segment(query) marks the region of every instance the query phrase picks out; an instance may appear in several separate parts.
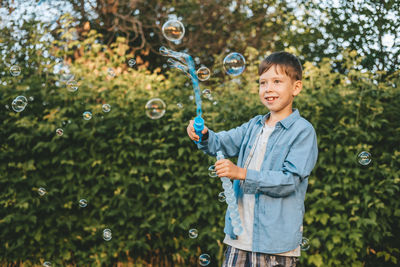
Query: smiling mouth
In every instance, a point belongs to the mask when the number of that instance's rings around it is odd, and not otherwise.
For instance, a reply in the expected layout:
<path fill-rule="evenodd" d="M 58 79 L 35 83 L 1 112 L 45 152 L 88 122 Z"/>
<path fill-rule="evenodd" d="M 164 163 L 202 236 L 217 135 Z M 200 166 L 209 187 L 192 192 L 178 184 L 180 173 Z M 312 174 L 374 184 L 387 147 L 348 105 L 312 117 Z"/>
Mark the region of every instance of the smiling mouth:
<path fill-rule="evenodd" d="M 266 97 L 265 99 L 270 102 L 273 101 L 279 97 Z"/>

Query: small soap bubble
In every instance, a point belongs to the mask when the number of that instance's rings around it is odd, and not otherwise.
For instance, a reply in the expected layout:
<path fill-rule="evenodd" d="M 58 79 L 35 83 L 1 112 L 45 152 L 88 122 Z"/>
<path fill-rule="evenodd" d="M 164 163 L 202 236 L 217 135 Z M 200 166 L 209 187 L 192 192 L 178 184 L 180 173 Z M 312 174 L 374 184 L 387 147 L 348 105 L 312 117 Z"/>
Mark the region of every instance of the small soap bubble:
<path fill-rule="evenodd" d="M 162 117 L 165 113 L 166 109 L 166 105 L 163 100 L 162 100 L 159 98 L 153 98 L 147 102 L 145 106 L 146 114 L 150 119 L 158 119 Z"/>
<path fill-rule="evenodd" d="M 63 134 L 63 129 L 59 128 L 56 130 L 56 134 L 59 136 L 62 136 Z"/>
<path fill-rule="evenodd" d="M 67 87 L 68 91 L 73 92 L 77 91 L 79 87 L 77 82 L 74 80 L 70 80 L 68 81 L 67 82 Z"/>
<path fill-rule="evenodd" d="M 204 89 L 202 92 L 202 93 L 204 96 L 205 97 L 209 99 L 211 96 L 211 91 L 208 89 Z"/>
<path fill-rule="evenodd" d="M 217 105 L 218 103 L 218 101 L 214 101 L 213 104 L 213 105 Z"/>
<path fill-rule="evenodd" d="M 112 234 L 110 229 L 104 229 L 103 232 L 103 239 L 106 241 L 110 241 L 112 238 Z"/>
<path fill-rule="evenodd" d="M 189 98 L 190 100 L 194 100 L 194 96 L 192 95 L 190 95 Z"/>
<path fill-rule="evenodd" d="M 38 194 L 41 196 L 43 196 L 47 193 L 45 188 L 41 187 L 38 189 Z"/>
<path fill-rule="evenodd" d="M 136 63 L 136 60 L 132 58 L 128 60 L 128 63 L 129 67 L 133 67 Z"/>
<path fill-rule="evenodd" d="M 189 232 L 189 237 L 193 239 L 198 237 L 198 230 L 196 229 L 190 229 Z"/>
<path fill-rule="evenodd" d="M 206 67 L 202 66 L 204 67 L 200 67 L 197 71 L 197 75 L 199 80 L 202 81 L 208 80 L 210 76 L 210 70 Z"/>
<path fill-rule="evenodd" d="M 225 202 L 226 199 L 225 194 L 224 192 L 220 192 L 218 195 L 218 200 L 221 202 Z"/>
<path fill-rule="evenodd" d="M 108 104 L 103 104 L 102 107 L 103 112 L 107 112 L 106 113 L 110 112 L 111 108 L 112 107 Z"/>
<path fill-rule="evenodd" d="M 51 262 L 47 261 L 46 260 L 43 264 L 44 267 L 51 267 L 52 266 Z"/>
<path fill-rule="evenodd" d="M 300 245 L 301 250 L 305 251 L 309 249 L 310 248 L 310 244 L 309 239 L 308 239 L 304 237 L 303 236 L 302 241 Z"/>
<path fill-rule="evenodd" d="M 28 101 L 25 96 L 17 96 L 12 102 L 12 108 L 15 112 L 19 112 L 23 111 L 28 103 Z"/>
<path fill-rule="evenodd" d="M 223 64 L 225 71 L 228 75 L 235 76 L 239 75 L 244 71 L 245 67 L 245 60 L 243 56 L 239 53 L 234 52 L 229 54 L 223 59 Z"/>
<path fill-rule="evenodd" d="M 199 264 L 202 266 L 206 266 L 210 264 L 211 260 L 210 256 L 207 254 L 201 254 L 199 257 Z"/>
<path fill-rule="evenodd" d="M 165 38 L 168 40 L 173 42 L 180 41 L 183 37 L 185 33 L 185 28 L 183 24 L 180 21 L 176 20 L 169 20 L 163 24 L 162 28 L 162 32 Z"/>
<path fill-rule="evenodd" d="M 5 108 L 9 110 L 9 104 L 8 106 L 6 103 Z"/>
<path fill-rule="evenodd" d="M 14 65 L 10 67 L 10 73 L 12 76 L 16 76 L 20 75 L 21 71 L 21 69 L 18 65 Z"/>
<path fill-rule="evenodd" d="M 211 165 L 208 169 L 209 176 L 212 177 L 216 177 L 218 176 L 215 170 L 215 165 Z"/>
<path fill-rule="evenodd" d="M 177 103 L 178 108 L 181 109 L 183 108 L 183 104 L 181 103 Z"/>
<path fill-rule="evenodd" d="M 28 98 L 30 102 L 34 101 L 34 97 L 32 96 L 31 96 Z"/>
<path fill-rule="evenodd" d="M 88 111 L 85 111 L 83 114 L 83 119 L 86 120 L 90 120 L 92 117 L 92 113 Z"/>
<path fill-rule="evenodd" d="M 366 166 L 367 165 L 371 162 L 372 158 L 371 160 L 371 155 L 370 153 L 366 151 L 361 151 L 363 152 L 359 153 L 358 158 L 358 162 L 362 165 Z"/>
<path fill-rule="evenodd" d="M 115 73 L 113 69 L 112 68 L 108 68 L 108 75 L 111 77 L 115 77 Z"/>
<path fill-rule="evenodd" d="M 80 199 L 79 202 L 79 206 L 83 208 L 87 206 L 87 200 L 85 199 Z"/>

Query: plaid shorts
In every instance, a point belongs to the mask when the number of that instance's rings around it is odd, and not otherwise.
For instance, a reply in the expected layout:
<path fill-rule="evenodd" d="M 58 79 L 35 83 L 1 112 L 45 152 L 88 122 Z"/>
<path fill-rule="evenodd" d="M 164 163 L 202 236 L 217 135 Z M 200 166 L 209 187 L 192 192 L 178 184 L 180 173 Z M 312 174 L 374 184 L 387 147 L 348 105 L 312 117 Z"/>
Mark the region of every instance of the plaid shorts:
<path fill-rule="evenodd" d="M 295 267 L 298 260 L 298 257 L 293 257 L 274 255 L 262 253 L 252 252 L 242 250 L 235 248 L 231 246 L 228 246 L 225 252 L 225 258 L 222 267 Z"/>

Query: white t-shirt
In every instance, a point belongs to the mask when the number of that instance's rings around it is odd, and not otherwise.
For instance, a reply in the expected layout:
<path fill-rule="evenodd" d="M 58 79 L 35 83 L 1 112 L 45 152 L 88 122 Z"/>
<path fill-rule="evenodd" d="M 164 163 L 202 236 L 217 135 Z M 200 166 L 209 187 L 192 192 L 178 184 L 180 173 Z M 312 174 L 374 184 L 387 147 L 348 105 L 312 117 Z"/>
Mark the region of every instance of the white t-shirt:
<path fill-rule="evenodd" d="M 254 218 L 255 194 L 243 194 L 243 197 L 238 198 L 238 206 L 241 222 L 242 222 L 243 230 L 242 234 L 238 236 L 236 240 L 232 239 L 227 234 L 223 242 L 226 244 L 239 249 L 247 251 L 252 251 L 252 244 L 253 228 Z M 255 149 L 254 154 L 249 163 L 248 169 L 256 170 L 260 171 L 265 154 L 268 141 L 270 135 L 273 131 L 275 127 L 269 126 L 265 123 L 260 137 Z M 290 256 L 300 256 L 300 245 L 297 248 L 291 251 L 286 252 L 277 254 L 275 255 Z"/>

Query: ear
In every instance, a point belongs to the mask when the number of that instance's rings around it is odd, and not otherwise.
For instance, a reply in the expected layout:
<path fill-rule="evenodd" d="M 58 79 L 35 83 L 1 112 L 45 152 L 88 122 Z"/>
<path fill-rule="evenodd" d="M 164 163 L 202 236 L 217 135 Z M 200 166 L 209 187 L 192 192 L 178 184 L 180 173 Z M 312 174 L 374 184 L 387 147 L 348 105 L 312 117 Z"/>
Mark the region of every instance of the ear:
<path fill-rule="evenodd" d="M 296 96 L 301 92 L 302 88 L 302 81 L 300 80 L 296 80 L 293 85 L 293 90 L 292 95 L 295 96 Z"/>

